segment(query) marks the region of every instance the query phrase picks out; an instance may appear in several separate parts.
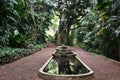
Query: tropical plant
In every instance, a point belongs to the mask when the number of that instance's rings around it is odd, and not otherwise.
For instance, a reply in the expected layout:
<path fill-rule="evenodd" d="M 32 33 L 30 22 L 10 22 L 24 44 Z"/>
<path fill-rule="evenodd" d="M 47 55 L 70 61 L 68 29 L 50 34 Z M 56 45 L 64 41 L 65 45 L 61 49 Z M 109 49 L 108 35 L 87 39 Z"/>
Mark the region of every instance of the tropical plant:
<path fill-rule="evenodd" d="M 119 28 L 120 20 L 119 15 L 120 17 L 120 8 L 119 10 L 120 5 L 120 1 L 118 0 L 114 1 L 110 0 L 111 1 L 103 0 L 98 0 L 98 3 L 96 7 L 96 11 L 92 12 L 94 13 L 93 18 L 88 18 L 91 16 L 89 15 L 90 16 L 85 16 L 86 18 L 85 20 L 85 17 L 82 23 L 82 24 L 78 24 L 81 26 L 81 25 L 83 26 L 79 28 L 78 33 L 80 34 L 77 37 L 78 42 L 83 41 L 84 43 L 84 47 L 88 50 L 93 51 L 114 59 L 119 60 L 120 56 L 119 55 L 120 51 L 119 53 L 120 41 L 120 33 Z M 96 19 L 94 17 L 96 14 L 97 16 L 98 15 Z M 90 24 L 90 23 L 94 23 L 95 24 Z M 89 20 L 90 19 L 92 20 Z M 88 22 L 89 21 L 91 22 Z"/>
<path fill-rule="evenodd" d="M 47 29 L 51 23 L 52 13 L 52 8 L 54 8 L 52 4 L 48 4 L 50 3 L 46 1 L 48 0 L 32 0 L 34 1 L 28 0 L 1 0 L 0 3 L 0 11 L 1 9 L 0 16 L 0 44 L 2 45 L 6 45 L 12 47 L 21 47 L 26 42 L 28 42 L 26 45 L 30 43 L 35 42 L 40 44 L 45 42 L 46 35 L 45 34 L 45 29 Z M 15 36 L 14 32 L 15 31 L 17 30 L 20 33 L 16 35 Z"/>

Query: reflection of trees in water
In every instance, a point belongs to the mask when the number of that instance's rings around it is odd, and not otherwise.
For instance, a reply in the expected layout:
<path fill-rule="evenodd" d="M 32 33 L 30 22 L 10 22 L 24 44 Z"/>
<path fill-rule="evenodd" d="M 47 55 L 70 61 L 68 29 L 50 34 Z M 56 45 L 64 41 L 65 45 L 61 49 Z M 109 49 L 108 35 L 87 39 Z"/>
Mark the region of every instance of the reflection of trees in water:
<path fill-rule="evenodd" d="M 65 58 L 54 58 L 56 59 L 53 58 L 44 70 L 45 72 L 53 74 L 83 74 L 89 72 L 89 70 L 76 58 L 67 58 L 63 57 Z"/>
<path fill-rule="evenodd" d="M 75 58 L 71 58 L 63 57 L 61 58 L 56 60 L 58 64 L 58 74 L 76 74 L 89 72 L 88 68 L 87 70 L 86 67 L 84 65 Z"/>
<path fill-rule="evenodd" d="M 69 59 L 65 59 L 65 57 L 63 58 L 61 58 L 58 64 L 59 75 L 60 74 L 71 74 L 72 72 L 70 68 L 70 63 Z"/>

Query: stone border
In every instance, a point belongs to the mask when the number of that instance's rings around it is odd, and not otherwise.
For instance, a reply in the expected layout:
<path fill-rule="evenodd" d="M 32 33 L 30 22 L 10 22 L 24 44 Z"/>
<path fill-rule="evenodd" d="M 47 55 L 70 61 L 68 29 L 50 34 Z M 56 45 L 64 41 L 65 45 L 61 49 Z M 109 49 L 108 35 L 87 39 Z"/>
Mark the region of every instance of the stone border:
<path fill-rule="evenodd" d="M 85 63 L 76 56 L 77 59 L 87 68 L 90 72 L 83 74 L 78 74 L 72 75 L 74 74 L 68 75 L 69 74 L 65 75 L 51 74 L 47 73 L 43 71 L 44 69 L 49 63 L 53 57 L 49 58 L 47 62 L 43 65 L 41 69 L 39 69 L 39 74 L 38 74 L 40 78 L 44 79 L 45 80 L 89 80 L 94 78 L 94 71 L 89 68 Z"/>

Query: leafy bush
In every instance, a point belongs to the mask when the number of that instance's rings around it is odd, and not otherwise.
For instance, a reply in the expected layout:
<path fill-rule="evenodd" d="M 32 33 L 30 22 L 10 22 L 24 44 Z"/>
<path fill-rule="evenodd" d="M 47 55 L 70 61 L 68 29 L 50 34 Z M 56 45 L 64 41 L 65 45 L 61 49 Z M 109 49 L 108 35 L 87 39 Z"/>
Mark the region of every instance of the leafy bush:
<path fill-rule="evenodd" d="M 117 8 L 120 8 L 120 4 L 116 5 L 114 4 L 120 3 L 120 1 L 119 0 L 113 1 L 115 2 L 110 1 L 98 0 L 98 3 L 96 7 L 96 12 L 93 11 L 93 14 L 95 14 L 97 18 L 92 18 L 91 17 L 89 21 L 90 14 L 89 16 L 84 16 L 86 17 L 82 19 L 84 19 L 82 23 L 78 25 L 80 25 L 81 26 L 78 31 L 79 35 L 80 33 L 80 37 L 78 36 L 77 35 L 78 42 L 79 44 L 79 40 L 84 43 L 85 47 L 84 47 L 86 50 L 93 51 L 97 53 L 99 53 L 103 55 L 116 60 L 120 60 L 119 52 L 120 42 L 120 25 L 119 27 L 120 21 L 120 9 Z M 87 23 L 88 21 L 88 24 L 85 24 L 83 23 Z M 81 38 L 81 34 L 82 32 L 82 36 Z M 95 25 L 94 23 L 95 21 Z M 84 27 L 84 31 L 83 29 Z"/>
<path fill-rule="evenodd" d="M 0 0 L 0 11 L 1 9 L 0 16 L 0 45 L 4 46 L 17 47 L 25 47 L 27 46 L 26 43 L 29 37 L 29 41 L 31 43 L 30 41 L 33 41 L 40 44 L 46 42 L 45 40 L 46 36 L 45 29 L 48 29 L 49 25 L 51 25 L 51 21 L 53 13 L 52 8 L 53 10 L 53 4 L 48 4 L 50 3 L 46 1 L 48 0 L 37 0 L 33 1 L 27 0 Z M 19 34 L 15 34 L 14 31 L 18 30 Z"/>
<path fill-rule="evenodd" d="M 16 30 L 15 29 L 13 36 L 12 34 L 9 38 L 9 44 L 10 42 L 9 46 L 12 47 L 26 47 L 26 45 L 28 41 L 29 37 L 24 35 L 24 36 L 21 34 Z"/>
<path fill-rule="evenodd" d="M 42 43 L 44 44 L 29 44 L 27 47 L 31 49 L 38 49 L 39 50 L 45 47 L 46 47 L 46 43 Z"/>
<path fill-rule="evenodd" d="M 4 48 L 0 48 L 0 59 L 1 57 L 10 56 L 14 56 L 19 55 L 26 52 L 28 50 L 20 48 L 15 48 L 3 47 Z"/>
<path fill-rule="evenodd" d="M 18 59 L 26 56 L 32 54 L 36 52 L 34 51 L 40 50 L 40 49 L 45 47 L 46 45 L 47 44 L 35 45 L 31 44 L 33 45 L 29 45 L 29 49 L 20 48 L 16 48 L 4 47 L 0 47 L 0 64 L 3 64 L 11 62 Z"/>

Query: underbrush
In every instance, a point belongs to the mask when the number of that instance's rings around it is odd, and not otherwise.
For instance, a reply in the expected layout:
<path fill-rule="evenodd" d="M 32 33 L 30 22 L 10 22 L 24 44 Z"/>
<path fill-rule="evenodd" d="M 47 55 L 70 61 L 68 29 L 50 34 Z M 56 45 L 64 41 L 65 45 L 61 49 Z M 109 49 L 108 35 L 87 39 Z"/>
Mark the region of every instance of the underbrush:
<path fill-rule="evenodd" d="M 21 58 L 32 54 L 35 53 L 35 52 L 40 50 L 46 46 L 46 44 L 41 44 L 39 45 L 31 45 L 27 47 L 29 48 L 18 48 L 4 47 L 0 47 L 0 65 L 8 63 L 16 60 Z"/>

